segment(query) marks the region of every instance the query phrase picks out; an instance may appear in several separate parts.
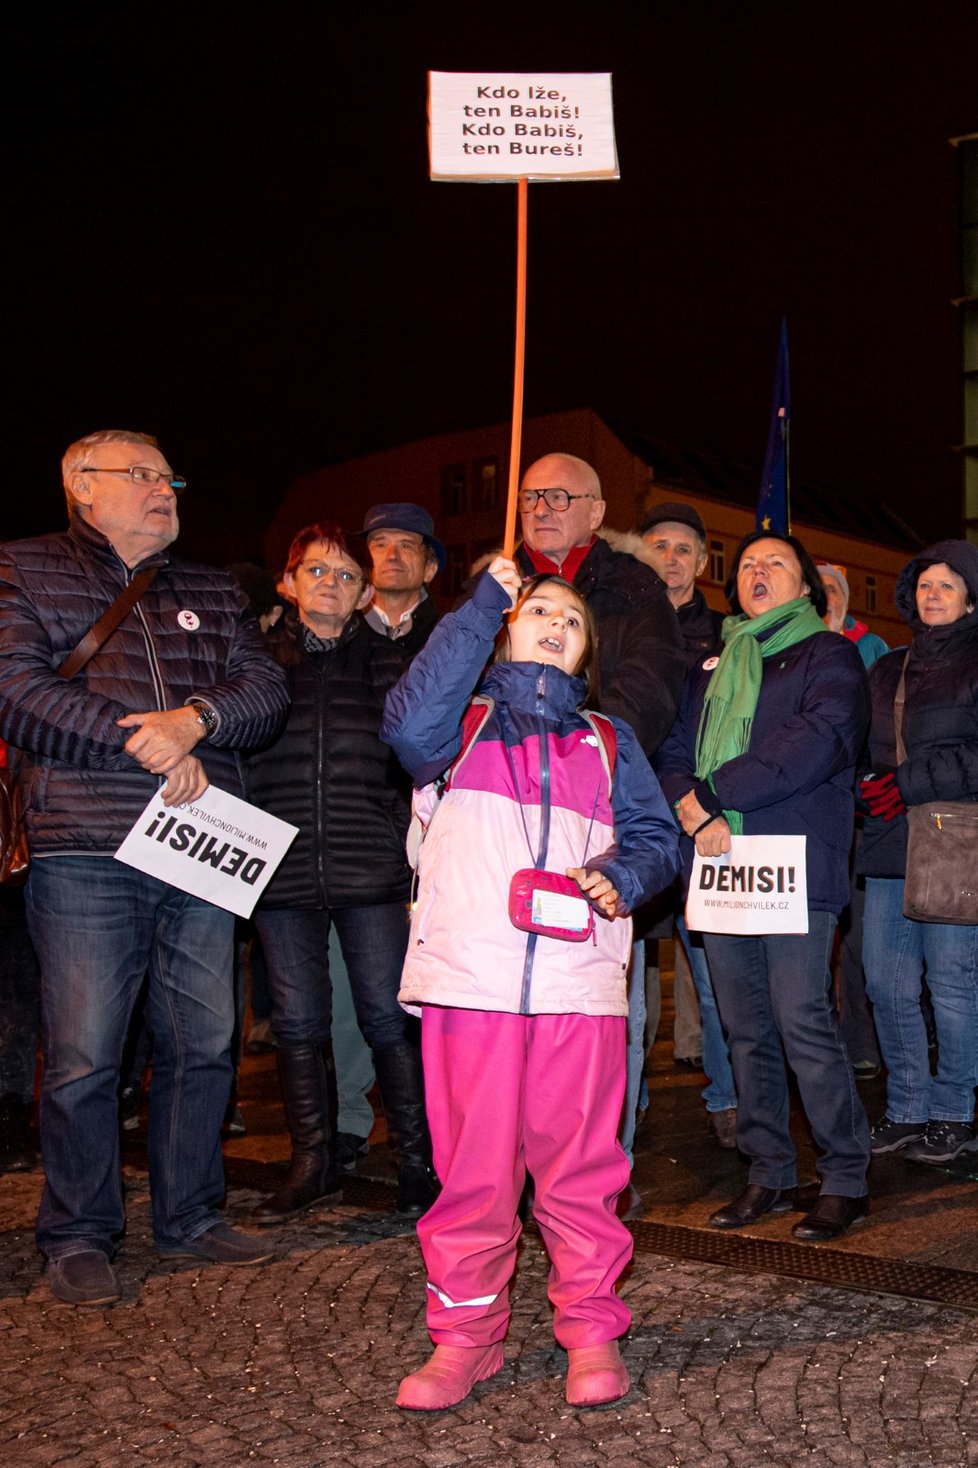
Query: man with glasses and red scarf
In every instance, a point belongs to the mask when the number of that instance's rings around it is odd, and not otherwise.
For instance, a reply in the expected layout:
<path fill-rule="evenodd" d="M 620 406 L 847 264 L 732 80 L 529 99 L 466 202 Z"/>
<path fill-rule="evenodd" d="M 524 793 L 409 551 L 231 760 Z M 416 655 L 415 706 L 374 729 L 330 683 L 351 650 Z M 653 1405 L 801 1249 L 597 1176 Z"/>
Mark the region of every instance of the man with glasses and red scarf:
<path fill-rule="evenodd" d="M 598 631 L 600 710 L 628 721 L 650 760 L 673 724 L 685 678 L 686 659 L 678 620 L 664 583 L 653 568 L 648 548 L 637 534 L 608 531 L 599 536 L 606 508 L 598 475 L 586 461 L 567 453 L 551 453 L 533 463 L 524 473 L 519 498 L 523 539 L 513 558 L 524 576 L 554 572 L 570 583 L 593 611 Z M 645 1054 L 644 942 L 635 944 L 629 987 L 627 1083 L 620 1138 L 630 1162 Z M 624 1217 L 637 1211 L 638 1195 L 630 1188 L 618 1203 Z"/>
<path fill-rule="evenodd" d="M 68 531 L 0 546 L 0 733 L 17 752 L 32 860 L 26 894 L 29 929 L 41 965 L 45 1052 L 40 1131 L 46 1181 L 36 1231 L 54 1297 L 78 1305 L 110 1305 L 121 1293 L 110 1262 L 125 1230 L 118 1136 L 119 1069 L 129 1020 L 145 979 L 154 1046 L 149 1138 L 154 1243 L 162 1256 L 256 1265 L 271 1256 L 263 1243 L 224 1224 L 219 1210 L 225 1189 L 219 1137 L 231 1083 L 233 915 L 113 859 L 114 853 L 155 791 L 164 807 L 199 798 L 209 783 L 243 796 L 240 751 L 269 741 L 282 723 L 288 703 L 283 673 L 266 652 L 243 594 L 229 575 L 170 555 L 179 527 L 175 497 L 186 482 L 174 473 L 153 437 L 109 429 L 71 444 L 61 465 L 69 515 Z M 93 627 L 112 607 L 122 618 L 70 677 L 66 662 Z"/>
<path fill-rule="evenodd" d="M 606 507 L 597 473 L 584 461 L 569 454 L 553 453 L 535 462 L 524 473 L 519 501 L 524 541 L 514 559 L 524 573 L 555 572 L 573 585 L 592 610 L 598 625 L 602 711 L 625 718 L 635 731 L 646 755 L 651 758 L 673 723 L 685 676 L 685 657 L 678 623 L 664 584 L 654 570 L 640 537 L 611 533 L 599 537 Z"/>

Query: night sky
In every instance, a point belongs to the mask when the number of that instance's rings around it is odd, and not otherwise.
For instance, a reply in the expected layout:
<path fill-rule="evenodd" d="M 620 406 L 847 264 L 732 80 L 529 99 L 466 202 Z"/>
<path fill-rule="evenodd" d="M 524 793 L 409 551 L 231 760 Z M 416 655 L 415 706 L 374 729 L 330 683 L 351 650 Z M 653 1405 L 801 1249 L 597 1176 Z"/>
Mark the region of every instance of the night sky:
<path fill-rule="evenodd" d="M 978 128 L 978 6 L 971 0 L 925 4 L 649 2 L 588 7 L 368 4 L 346 7 L 141 6 L 38 11 L 8 37 L 8 72 L 15 80 L 7 349 L 10 409 L 0 530 L 10 536 L 63 525 L 58 460 L 68 440 L 102 426 L 132 426 L 158 433 L 170 461 L 192 481 L 183 506 L 183 550 L 221 561 L 257 554 L 262 528 L 292 477 L 319 465 L 445 430 L 508 420 L 511 396 L 516 190 L 505 185 L 433 184 L 427 179 L 426 70 L 612 71 L 621 182 L 533 185 L 529 205 L 527 414 L 590 405 L 619 426 L 758 466 L 763 456 L 780 315 L 788 315 L 792 364 L 794 480 L 889 501 L 926 539 L 960 531 L 960 323 L 949 301 L 961 291 L 955 154 L 947 139 Z"/>

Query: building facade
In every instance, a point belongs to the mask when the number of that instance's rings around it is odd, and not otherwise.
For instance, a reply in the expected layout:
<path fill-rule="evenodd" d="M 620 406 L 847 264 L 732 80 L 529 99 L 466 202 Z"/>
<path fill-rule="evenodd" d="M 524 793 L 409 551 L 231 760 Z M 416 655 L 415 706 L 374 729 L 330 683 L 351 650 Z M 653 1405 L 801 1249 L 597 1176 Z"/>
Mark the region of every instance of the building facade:
<path fill-rule="evenodd" d="M 335 519 L 349 532 L 359 529 L 370 504 L 408 499 L 429 509 L 448 552 L 448 565 L 433 587 L 442 603 L 451 604 L 477 558 L 501 546 L 506 506 L 510 425 L 504 424 L 432 437 L 312 472 L 293 481 L 266 535 L 265 549 L 268 566 L 281 567 L 294 532 L 317 519 Z M 605 524 L 618 530 L 634 529 L 657 502 L 682 499 L 697 507 L 707 528 L 709 563 L 701 584 L 710 605 L 726 611 L 723 588 L 737 543 L 753 526 L 759 471 L 613 430 L 595 411 L 582 409 L 524 420 L 522 450 L 523 465 L 553 451 L 573 453 L 595 466 L 607 504 Z M 906 629 L 894 606 L 896 575 L 921 541 L 883 506 L 795 488 L 792 506 L 792 528 L 816 559 L 827 559 L 845 570 L 851 590 L 850 611 L 894 647 L 906 642 Z"/>

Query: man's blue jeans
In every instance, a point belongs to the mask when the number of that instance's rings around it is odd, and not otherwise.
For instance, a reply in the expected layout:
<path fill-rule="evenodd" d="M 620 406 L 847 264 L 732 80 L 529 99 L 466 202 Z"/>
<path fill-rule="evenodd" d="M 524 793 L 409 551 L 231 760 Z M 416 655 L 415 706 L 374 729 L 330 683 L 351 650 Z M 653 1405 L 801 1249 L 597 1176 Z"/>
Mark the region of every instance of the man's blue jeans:
<path fill-rule="evenodd" d="M 26 894 L 29 926 L 41 968 L 45 1064 L 40 1114 L 45 1186 L 36 1227 L 39 1248 L 51 1259 L 97 1246 L 111 1257 L 124 1229 L 124 1216 L 119 1157 L 119 1072 L 127 1029 L 144 977 L 148 977 L 146 1016 L 153 1034 L 153 1069 L 150 1100 L 149 1153 L 154 1242 L 167 1249 L 197 1238 L 217 1221 L 225 1187 L 219 1135 L 233 1077 L 229 1051 L 234 1019 L 232 973 L 233 915 L 107 857 L 61 856 L 33 860 Z"/>
<path fill-rule="evenodd" d="M 329 941 L 331 924 L 335 924 L 347 967 L 358 1024 L 373 1053 L 405 1041 L 409 1019 L 397 1000 L 408 937 L 408 918 L 403 902 L 331 910 L 258 909 L 255 918 L 267 959 L 273 996 L 272 1027 L 280 1047 L 329 1043 L 331 1036 L 332 989 L 329 974 Z"/>
<path fill-rule="evenodd" d="M 821 1156 L 819 1163 L 823 1193 L 853 1197 L 864 1196 L 870 1152 L 869 1128 L 831 1003 L 829 963 L 836 921 L 831 913 L 812 910 L 808 935 L 733 936 L 707 934 L 703 936 L 719 1009 L 727 1035 L 738 1100 L 737 1146 L 751 1160 L 750 1183 L 781 1190 L 797 1184 L 796 1153 L 789 1126 L 790 1107 L 785 1057 L 796 1077 L 803 1105 Z"/>
<path fill-rule="evenodd" d="M 899 1123 L 922 1123 L 932 1120 L 972 1123 L 975 1107 L 975 1087 L 978 1082 L 978 925 L 955 925 L 912 921 L 903 915 L 904 881 L 891 878 L 866 878 L 863 963 L 880 1046 L 887 1069 L 887 1117 Z M 923 976 L 930 991 L 938 1043 L 937 1075 L 931 1077 L 925 1021 L 920 1008 Z"/>

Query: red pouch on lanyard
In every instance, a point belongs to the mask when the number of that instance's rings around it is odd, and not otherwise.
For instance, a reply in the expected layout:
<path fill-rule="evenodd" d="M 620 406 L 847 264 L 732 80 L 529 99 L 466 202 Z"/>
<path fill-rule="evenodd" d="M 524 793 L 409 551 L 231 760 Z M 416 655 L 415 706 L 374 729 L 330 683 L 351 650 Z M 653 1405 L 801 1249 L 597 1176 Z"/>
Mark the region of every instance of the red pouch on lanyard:
<path fill-rule="evenodd" d="M 511 923 L 521 930 L 571 942 L 587 941 L 594 931 L 594 911 L 574 880 L 555 872 L 530 868 L 517 871 L 511 879 L 508 909 Z"/>

